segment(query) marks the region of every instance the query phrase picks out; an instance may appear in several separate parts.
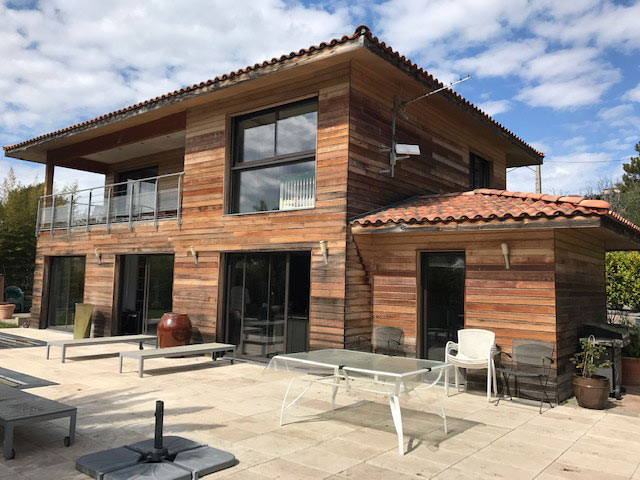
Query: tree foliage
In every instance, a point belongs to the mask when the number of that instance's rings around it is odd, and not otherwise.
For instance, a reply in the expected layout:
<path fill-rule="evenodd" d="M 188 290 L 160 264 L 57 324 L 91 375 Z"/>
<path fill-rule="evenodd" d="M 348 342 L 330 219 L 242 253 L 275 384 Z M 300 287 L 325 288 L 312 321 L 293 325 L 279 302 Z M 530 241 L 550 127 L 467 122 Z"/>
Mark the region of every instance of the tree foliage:
<path fill-rule="evenodd" d="M 638 185 L 640 185 L 640 141 L 634 146 L 635 150 L 639 155 L 630 157 L 630 162 L 622 165 L 625 172 L 622 177 L 622 181 L 619 185 L 622 191 L 630 189 L 637 189 Z"/>
<path fill-rule="evenodd" d="M 26 292 L 30 292 L 32 288 L 36 248 L 35 226 L 37 214 L 38 199 L 43 193 L 44 187 L 42 183 L 27 185 L 22 185 L 16 178 L 12 170 L 8 174 L 0 186 L 0 272 L 5 275 L 5 285 L 16 285 Z"/>
<path fill-rule="evenodd" d="M 609 308 L 620 310 L 625 307 L 629 307 L 634 311 L 640 311 L 640 252 L 608 252 L 606 258 L 606 281 L 607 303 Z"/>

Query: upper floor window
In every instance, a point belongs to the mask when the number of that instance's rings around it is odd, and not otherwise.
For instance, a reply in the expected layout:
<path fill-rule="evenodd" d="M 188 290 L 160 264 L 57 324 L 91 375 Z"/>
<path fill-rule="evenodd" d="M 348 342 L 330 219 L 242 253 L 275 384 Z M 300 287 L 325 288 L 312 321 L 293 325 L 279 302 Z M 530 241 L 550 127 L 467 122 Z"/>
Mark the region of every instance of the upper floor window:
<path fill-rule="evenodd" d="M 491 167 L 491 163 L 475 154 L 471 153 L 470 156 L 470 163 L 469 167 L 470 175 L 470 189 L 485 188 L 490 188 Z"/>
<path fill-rule="evenodd" d="M 238 117 L 234 121 L 233 161 L 231 168 L 232 182 L 231 213 L 243 213 L 261 211 L 286 210 L 314 207 L 315 197 L 315 163 L 317 120 L 317 99 L 295 103 Z"/>

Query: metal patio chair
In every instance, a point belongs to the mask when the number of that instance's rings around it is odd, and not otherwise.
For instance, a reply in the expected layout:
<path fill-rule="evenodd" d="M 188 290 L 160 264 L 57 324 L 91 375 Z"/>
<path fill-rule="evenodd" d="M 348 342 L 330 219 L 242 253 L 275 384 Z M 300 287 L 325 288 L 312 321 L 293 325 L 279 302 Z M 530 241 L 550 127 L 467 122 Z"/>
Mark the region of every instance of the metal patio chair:
<path fill-rule="evenodd" d="M 545 401 L 553 408 L 554 406 L 549 397 L 547 390 L 553 358 L 554 348 L 554 343 L 530 339 L 514 339 L 512 345 L 512 354 L 500 352 L 500 366 L 495 369 L 502 374 L 503 382 L 502 390 L 497 402 L 497 406 L 506 393 L 513 399 L 510 387 L 510 380 L 513 376 L 516 396 L 522 398 L 520 391 L 519 379 L 526 378 L 532 386 L 539 386 L 541 390 L 540 414 Z M 506 356 L 509 360 L 503 361 Z"/>
<path fill-rule="evenodd" d="M 404 331 L 401 328 L 388 326 L 373 327 L 370 347 L 368 338 L 360 336 L 358 338 L 358 350 L 362 350 L 365 343 L 372 353 L 382 353 L 395 356 L 400 355 L 406 356 L 406 353 L 403 348 Z"/>

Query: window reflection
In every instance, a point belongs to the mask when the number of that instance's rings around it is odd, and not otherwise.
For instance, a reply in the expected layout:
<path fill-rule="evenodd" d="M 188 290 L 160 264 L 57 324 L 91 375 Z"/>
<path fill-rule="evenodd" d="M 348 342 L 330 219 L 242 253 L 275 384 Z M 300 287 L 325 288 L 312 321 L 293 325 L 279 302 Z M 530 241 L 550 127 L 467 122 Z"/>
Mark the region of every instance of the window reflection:
<path fill-rule="evenodd" d="M 232 167 L 232 213 L 238 213 L 314 207 L 315 193 L 315 157 L 317 122 L 317 100 L 311 100 L 276 108 L 268 111 L 241 117 L 236 120 L 236 139 L 234 163 Z"/>

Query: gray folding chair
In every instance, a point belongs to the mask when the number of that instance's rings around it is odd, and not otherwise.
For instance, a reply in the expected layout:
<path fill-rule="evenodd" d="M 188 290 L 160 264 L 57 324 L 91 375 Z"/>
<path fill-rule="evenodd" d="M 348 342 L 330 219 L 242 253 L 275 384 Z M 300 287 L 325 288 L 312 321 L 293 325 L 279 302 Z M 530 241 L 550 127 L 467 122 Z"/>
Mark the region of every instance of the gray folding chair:
<path fill-rule="evenodd" d="M 548 402 L 551 408 L 555 407 L 548 396 L 547 390 L 551 368 L 553 363 L 554 343 L 528 339 L 514 339 L 512 345 L 512 354 L 500 351 L 500 363 L 496 370 L 502 374 L 503 384 L 501 393 L 496 403 L 496 407 L 506 393 L 513 399 L 510 387 L 510 378 L 514 378 L 516 397 L 525 398 L 521 395 L 519 380 L 524 378 L 531 387 L 539 387 L 541 391 L 540 408 L 541 414 L 544 401 Z"/>

